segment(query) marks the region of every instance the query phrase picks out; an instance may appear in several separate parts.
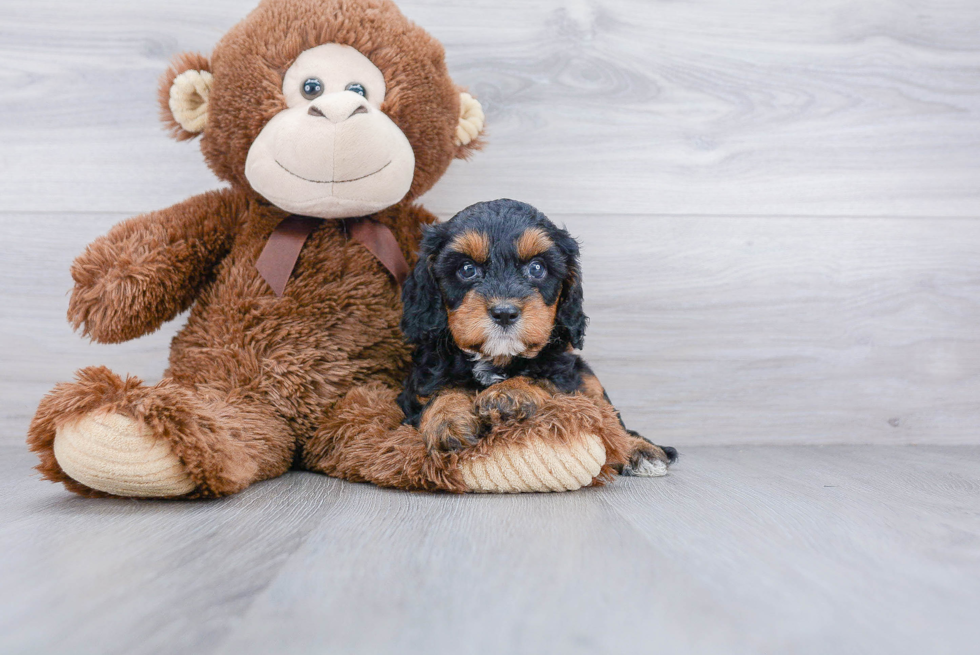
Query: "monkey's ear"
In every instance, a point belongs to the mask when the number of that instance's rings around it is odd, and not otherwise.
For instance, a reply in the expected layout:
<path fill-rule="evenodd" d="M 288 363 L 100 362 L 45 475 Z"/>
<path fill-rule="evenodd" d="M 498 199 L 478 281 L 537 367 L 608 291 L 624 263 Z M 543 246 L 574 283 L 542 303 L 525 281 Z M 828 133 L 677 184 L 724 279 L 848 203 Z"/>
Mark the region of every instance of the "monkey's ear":
<path fill-rule="evenodd" d="M 206 129 L 208 104 L 213 81 L 208 58 L 198 53 L 184 53 L 177 56 L 166 73 L 161 77 L 158 94 L 158 99 L 161 106 L 161 117 L 173 137 L 179 141 L 188 140 L 202 133 Z"/>
<path fill-rule="evenodd" d="M 420 246 L 419 259 L 412 273 L 405 281 L 402 292 L 403 314 L 400 326 L 407 341 L 416 345 L 442 338 L 448 329 L 448 324 L 445 305 L 441 290 L 432 270 L 432 262 L 445 239 L 444 231 L 439 224 L 426 227 Z"/>
<path fill-rule="evenodd" d="M 455 135 L 455 144 L 456 148 L 455 157 L 461 159 L 466 159 L 475 151 L 481 149 L 484 143 L 481 135 L 484 129 L 485 117 L 481 104 L 468 92 L 460 91 L 460 107 L 459 120 Z"/>

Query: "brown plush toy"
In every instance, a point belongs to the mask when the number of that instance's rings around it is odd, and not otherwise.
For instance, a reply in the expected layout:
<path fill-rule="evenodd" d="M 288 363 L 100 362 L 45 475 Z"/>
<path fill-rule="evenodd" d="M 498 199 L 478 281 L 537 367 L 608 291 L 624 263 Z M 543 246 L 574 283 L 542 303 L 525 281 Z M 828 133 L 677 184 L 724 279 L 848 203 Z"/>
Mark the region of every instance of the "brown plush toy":
<path fill-rule="evenodd" d="M 182 54 L 160 83 L 164 118 L 179 141 L 201 135 L 201 148 L 210 168 L 230 186 L 124 222 L 90 245 L 71 267 L 75 285 L 68 310 L 72 325 L 97 342 L 112 343 L 139 338 L 190 307 L 189 321 L 173 341 L 169 367 L 160 383 L 150 386 L 99 367 L 81 369 L 74 382 L 60 384 L 42 400 L 29 432 L 29 445 L 39 456 L 42 475 L 82 495 L 207 498 L 231 494 L 295 466 L 351 480 L 409 489 L 510 491 L 577 488 L 612 470 L 624 454 L 606 452 L 600 435 L 610 412 L 583 397 L 568 398 L 519 429 L 505 425 L 473 449 L 457 453 L 430 452 L 414 428 L 404 425 L 394 397 L 407 369 L 408 351 L 398 330 L 401 311 L 399 281 L 414 261 L 421 226 L 436 219 L 413 202 L 436 182 L 454 158 L 464 158 L 478 146 L 484 118 L 479 104 L 449 79 L 441 45 L 385 0 L 266 0 L 218 43 L 211 57 Z"/>

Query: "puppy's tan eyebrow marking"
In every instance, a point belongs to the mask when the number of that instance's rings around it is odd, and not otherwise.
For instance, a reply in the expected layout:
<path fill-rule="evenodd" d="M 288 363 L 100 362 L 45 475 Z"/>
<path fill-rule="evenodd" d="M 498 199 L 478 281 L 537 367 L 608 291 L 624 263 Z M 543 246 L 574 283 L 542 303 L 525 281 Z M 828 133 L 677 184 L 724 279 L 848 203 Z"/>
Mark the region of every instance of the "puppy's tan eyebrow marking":
<path fill-rule="evenodd" d="M 544 231 L 537 227 L 527 229 L 515 242 L 518 257 L 522 260 L 527 260 L 552 248 L 554 244 Z"/>
<path fill-rule="evenodd" d="M 469 230 L 456 236 L 449 246 L 454 250 L 468 256 L 476 262 L 481 263 L 485 262 L 489 258 L 490 242 L 489 237 L 484 233 L 472 230 Z"/>

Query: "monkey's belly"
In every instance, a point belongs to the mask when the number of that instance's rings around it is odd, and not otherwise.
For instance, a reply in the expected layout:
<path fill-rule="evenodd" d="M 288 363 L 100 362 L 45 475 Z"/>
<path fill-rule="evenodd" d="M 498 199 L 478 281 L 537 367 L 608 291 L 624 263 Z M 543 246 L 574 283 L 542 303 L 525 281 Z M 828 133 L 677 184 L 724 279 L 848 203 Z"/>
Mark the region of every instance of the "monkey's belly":
<path fill-rule="evenodd" d="M 192 311 L 187 323 L 172 343 L 169 375 L 185 383 L 224 392 L 243 391 L 268 398 L 280 414 L 291 417 L 317 412 L 343 395 L 351 386 L 376 379 L 396 388 L 403 381 L 410 355 L 398 327 L 401 316 L 400 302 L 394 297 L 387 279 L 372 280 L 362 275 L 357 283 L 298 289 L 307 293 L 305 298 L 287 294 L 281 299 L 268 294 L 254 295 L 255 286 L 217 289 Z"/>

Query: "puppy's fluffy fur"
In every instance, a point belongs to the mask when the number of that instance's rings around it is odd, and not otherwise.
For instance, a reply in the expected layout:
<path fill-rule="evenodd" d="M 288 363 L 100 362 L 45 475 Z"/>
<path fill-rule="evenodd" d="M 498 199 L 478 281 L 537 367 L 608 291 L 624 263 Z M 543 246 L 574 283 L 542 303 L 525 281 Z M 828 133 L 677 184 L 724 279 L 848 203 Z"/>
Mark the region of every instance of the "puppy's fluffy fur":
<path fill-rule="evenodd" d="M 585 361 L 573 351 L 582 348 L 588 319 L 583 311 L 583 292 L 578 243 L 564 230 L 557 227 L 539 211 L 524 203 L 505 199 L 471 205 L 447 222 L 427 227 L 421 243 L 418 264 L 404 286 L 402 332 L 414 347 L 413 366 L 399 399 L 407 423 L 418 428 L 430 449 L 449 451 L 471 446 L 502 422 L 519 421 L 532 417 L 540 405 L 559 395 L 582 395 L 613 410 L 603 388 Z M 623 426 L 621 419 L 606 438 L 612 451 L 629 453 L 615 468 L 623 474 L 656 474 L 677 457 L 674 448 L 656 446 Z"/>

